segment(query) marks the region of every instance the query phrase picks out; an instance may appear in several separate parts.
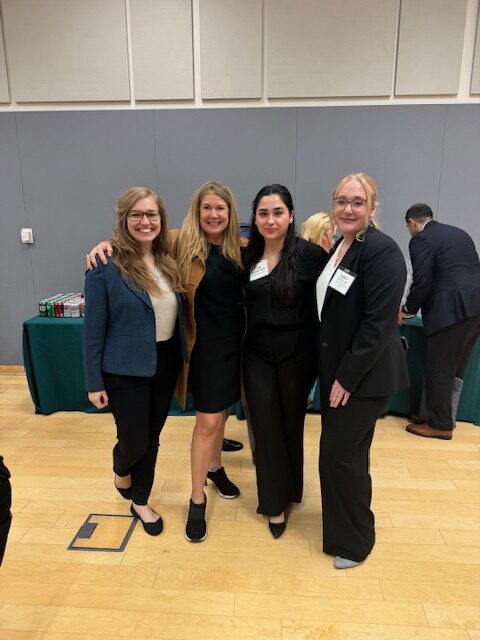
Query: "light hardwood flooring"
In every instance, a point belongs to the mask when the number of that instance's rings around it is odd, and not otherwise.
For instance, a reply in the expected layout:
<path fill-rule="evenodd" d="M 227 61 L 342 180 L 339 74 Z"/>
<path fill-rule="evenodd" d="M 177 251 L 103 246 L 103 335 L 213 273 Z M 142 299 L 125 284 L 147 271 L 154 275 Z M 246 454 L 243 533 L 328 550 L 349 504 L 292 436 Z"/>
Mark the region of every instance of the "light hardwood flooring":
<path fill-rule="evenodd" d="M 321 514 L 317 463 L 320 416 L 306 416 L 304 502 L 293 510 L 284 537 L 275 541 L 268 531 L 266 521 L 257 513 L 255 474 L 247 444 L 246 423 L 230 417 L 226 435 L 246 443 L 242 452 L 224 454 L 225 467 L 243 493 L 238 500 L 222 500 L 212 486 L 207 487 L 209 536 L 203 544 L 188 544 L 183 535 L 189 495 L 189 448 L 194 419 L 190 417 L 169 418 L 162 435 L 156 482 L 150 502 L 164 517 L 165 529 L 159 538 L 148 537 L 138 523 L 124 553 L 67 551 L 67 546 L 89 513 L 128 514 L 129 504 L 113 489 L 111 468 L 112 416 L 63 412 L 45 416 L 35 415 L 23 373 L 9 371 L 0 373 L 0 451 L 12 473 L 14 519 L 0 576 L 0 640 L 111 640 L 115 639 L 236 640 L 480 640 L 480 427 L 459 422 L 451 442 L 419 438 L 404 432 L 405 419 L 389 416 L 379 421 L 372 450 L 373 503 L 377 524 L 377 544 L 368 560 L 353 570 L 336 572 L 321 546 Z"/>

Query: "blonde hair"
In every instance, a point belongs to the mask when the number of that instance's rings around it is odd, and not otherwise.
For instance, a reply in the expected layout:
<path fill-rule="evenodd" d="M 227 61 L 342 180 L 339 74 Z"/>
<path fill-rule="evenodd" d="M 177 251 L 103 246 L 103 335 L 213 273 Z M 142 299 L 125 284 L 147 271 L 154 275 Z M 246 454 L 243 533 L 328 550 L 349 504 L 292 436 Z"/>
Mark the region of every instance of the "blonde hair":
<path fill-rule="evenodd" d="M 181 228 L 178 240 L 178 265 L 182 284 L 186 284 L 191 263 L 197 259 L 204 268 L 209 249 L 209 244 L 205 233 L 200 225 L 200 208 L 203 198 L 208 194 L 213 193 L 224 200 L 228 208 L 229 214 L 227 227 L 223 233 L 220 244 L 220 252 L 225 258 L 233 263 L 238 269 L 242 269 L 240 250 L 240 229 L 235 201 L 232 192 L 225 184 L 213 181 L 208 181 L 200 186 L 193 195 L 188 211 Z"/>
<path fill-rule="evenodd" d="M 357 240 L 362 241 L 366 231 L 369 226 L 372 226 L 378 230 L 379 225 L 375 217 L 379 204 L 377 197 L 378 197 L 378 189 L 375 180 L 367 174 L 362 172 L 348 174 L 338 183 L 331 197 L 334 198 L 340 189 L 348 182 L 354 180 L 359 181 L 365 191 L 367 198 L 367 208 L 370 208 L 372 213 L 365 228 L 356 235 Z"/>
<path fill-rule="evenodd" d="M 328 230 L 331 230 L 332 234 L 335 232 L 335 226 L 329 213 L 323 212 L 319 212 L 313 214 L 301 224 L 301 236 L 305 239 L 315 243 L 321 245 Z"/>
<path fill-rule="evenodd" d="M 168 234 L 168 224 L 165 206 L 155 191 L 140 186 L 127 189 L 120 197 L 117 204 L 117 218 L 112 237 L 112 244 L 114 248 L 113 261 L 122 274 L 127 275 L 141 288 L 153 294 L 161 296 L 165 294 L 159 286 L 153 274 L 144 261 L 141 244 L 130 235 L 127 226 L 127 217 L 137 201 L 147 197 L 153 198 L 160 215 L 160 234 L 152 241 L 152 252 L 154 256 L 156 265 L 161 271 L 173 291 L 182 291 L 176 263 L 170 253 L 170 246 Z"/>

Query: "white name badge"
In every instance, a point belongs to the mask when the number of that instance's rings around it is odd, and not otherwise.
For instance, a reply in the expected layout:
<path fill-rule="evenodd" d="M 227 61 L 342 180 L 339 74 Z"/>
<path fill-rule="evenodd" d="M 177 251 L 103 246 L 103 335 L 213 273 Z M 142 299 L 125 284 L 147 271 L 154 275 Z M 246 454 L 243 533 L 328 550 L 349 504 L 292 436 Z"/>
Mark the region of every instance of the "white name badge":
<path fill-rule="evenodd" d="M 250 281 L 253 281 L 259 279 L 268 275 L 268 264 L 266 258 L 257 263 L 250 273 Z"/>
<path fill-rule="evenodd" d="M 347 293 L 356 278 L 356 274 L 343 267 L 338 267 L 331 280 L 330 281 L 328 286 L 338 292 L 344 295 Z"/>

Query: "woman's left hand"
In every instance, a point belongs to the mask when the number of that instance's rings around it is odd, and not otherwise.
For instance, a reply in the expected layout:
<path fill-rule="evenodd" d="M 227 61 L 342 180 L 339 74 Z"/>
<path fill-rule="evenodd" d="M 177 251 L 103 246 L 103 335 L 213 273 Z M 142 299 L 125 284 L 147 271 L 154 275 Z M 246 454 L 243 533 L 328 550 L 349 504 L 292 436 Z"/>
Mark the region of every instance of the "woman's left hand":
<path fill-rule="evenodd" d="M 330 407 L 336 408 L 340 405 L 345 406 L 351 394 L 336 380 L 335 380 L 332 386 L 329 399 L 330 403 Z"/>

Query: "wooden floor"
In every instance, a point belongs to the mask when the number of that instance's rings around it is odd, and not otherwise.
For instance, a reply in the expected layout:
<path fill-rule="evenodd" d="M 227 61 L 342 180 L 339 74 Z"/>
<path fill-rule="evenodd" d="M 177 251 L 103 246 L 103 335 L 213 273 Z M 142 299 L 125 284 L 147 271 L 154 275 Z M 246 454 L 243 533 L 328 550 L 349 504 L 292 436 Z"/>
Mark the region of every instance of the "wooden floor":
<path fill-rule="evenodd" d="M 184 539 L 184 525 L 189 495 L 189 446 L 194 418 L 169 418 L 163 433 L 152 504 L 164 517 L 165 529 L 159 538 L 148 537 L 138 523 L 124 553 L 68 551 L 67 546 L 89 513 L 128 514 L 129 504 L 113 490 L 111 466 L 112 416 L 65 412 L 35 417 L 23 373 L 0 373 L 0 451 L 12 473 L 14 497 L 14 520 L 0 577 L 0 640 L 219 639 L 354 640 L 480 640 L 480 427 L 460 422 L 451 442 L 418 438 L 403 431 L 405 420 L 389 416 L 379 422 L 371 454 L 378 542 L 366 563 L 350 571 L 335 571 L 331 558 L 322 553 L 320 525 L 321 515 L 316 461 L 321 418 L 315 414 L 307 416 L 306 437 L 305 494 L 303 504 L 293 510 L 286 533 L 279 541 L 272 538 L 262 517 L 257 515 L 255 475 L 249 450 L 224 455 L 226 469 L 243 491 L 238 500 L 223 500 L 211 487 L 207 488 L 209 535 L 205 543 L 194 545 Z M 228 436 L 247 442 L 245 423 L 229 418 Z"/>

